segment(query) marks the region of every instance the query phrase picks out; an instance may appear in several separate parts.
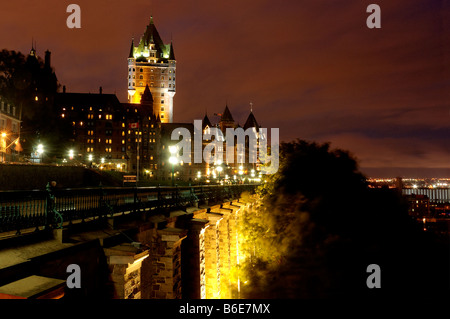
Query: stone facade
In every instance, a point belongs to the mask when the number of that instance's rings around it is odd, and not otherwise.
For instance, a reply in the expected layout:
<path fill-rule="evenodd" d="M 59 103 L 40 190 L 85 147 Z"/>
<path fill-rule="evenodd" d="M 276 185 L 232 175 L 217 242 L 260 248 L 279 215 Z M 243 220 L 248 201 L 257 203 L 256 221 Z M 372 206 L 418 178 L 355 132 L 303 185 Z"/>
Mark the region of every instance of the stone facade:
<path fill-rule="evenodd" d="M 134 45 L 134 39 L 132 42 L 130 52 L 128 59 L 128 103 L 139 103 L 147 85 L 150 89 L 153 98 L 153 112 L 160 117 L 162 123 L 171 123 L 173 120 L 173 100 L 176 93 L 175 81 L 176 75 L 176 62 L 172 43 L 168 44 L 164 44 L 151 18 L 150 22 L 147 27 L 137 46 Z"/>
<path fill-rule="evenodd" d="M 108 256 L 108 263 L 110 274 L 110 280 L 114 289 L 113 298 L 118 299 L 141 299 L 142 288 L 141 285 L 141 269 L 143 260 L 149 256 L 149 252 L 145 251 L 140 253 L 135 253 L 128 251 L 120 251 L 122 250 L 112 249 L 105 249 L 105 252 Z"/>
<path fill-rule="evenodd" d="M 59 231 L 66 233 L 53 240 L 59 242 L 55 252 L 23 263 L 30 266 L 26 275 L 51 276 L 62 279 L 66 276 L 65 267 L 55 265 L 79 264 L 82 270 L 82 289 L 66 291 L 66 297 L 70 299 L 79 296 L 98 296 L 106 298 L 125 299 L 204 299 L 239 298 L 238 287 L 234 284 L 237 280 L 231 275 L 239 265 L 239 246 L 237 226 L 240 212 L 248 203 L 233 201 L 221 205 L 186 208 L 186 211 L 175 211 L 165 215 L 146 214 L 135 214 L 133 221 L 125 215 L 115 216 L 114 223 L 109 223 L 108 232 L 95 228 L 90 232 L 85 224 L 78 226 L 86 231 L 72 233 L 65 229 Z M 7 284 L 11 281 L 21 279 L 20 269 L 26 266 L 20 264 L 16 267 L 10 267 L 6 270 L 0 269 L 2 284 Z M 6 280 L 6 275 L 10 276 L 11 280 Z"/>
<path fill-rule="evenodd" d="M 181 272 L 181 243 L 186 235 L 186 231 L 181 229 L 173 228 L 167 228 L 163 230 L 158 230 L 158 233 L 153 243 L 153 247 L 150 259 L 152 271 L 151 281 L 150 298 L 153 299 L 182 299 Z"/>

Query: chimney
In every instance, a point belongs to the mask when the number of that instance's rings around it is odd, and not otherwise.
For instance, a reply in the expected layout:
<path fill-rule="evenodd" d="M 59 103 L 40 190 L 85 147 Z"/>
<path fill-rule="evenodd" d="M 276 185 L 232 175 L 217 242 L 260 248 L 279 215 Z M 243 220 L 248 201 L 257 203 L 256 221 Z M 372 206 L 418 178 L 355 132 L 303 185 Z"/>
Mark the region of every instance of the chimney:
<path fill-rule="evenodd" d="M 63 85 L 63 93 L 66 93 L 66 87 L 67 86 Z"/>
<path fill-rule="evenodd" d="M 100 85 L 99 89 L 99 93 L 102 94 L 102 87 Z"/>
<path fill-rule="evenodd" d="M 51 52 L 47 50 L 46 52 L 45 50 L 45 63 L 44 65 L 46 69 L 51 69 L 51 65 L 50 61 L 51 57 Z"/>

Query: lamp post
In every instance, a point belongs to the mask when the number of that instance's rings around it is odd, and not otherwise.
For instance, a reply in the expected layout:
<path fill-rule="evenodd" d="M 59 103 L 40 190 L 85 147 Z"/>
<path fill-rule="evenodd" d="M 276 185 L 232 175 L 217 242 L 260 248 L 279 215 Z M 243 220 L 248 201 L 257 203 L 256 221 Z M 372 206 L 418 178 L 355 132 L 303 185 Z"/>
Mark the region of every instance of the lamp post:
<path fill-rule="evenodd" d="M 216 169 L 218 172 L 218 182 L 220 185 L 220 175 L 223 169 L 222 166 L 218 166 Z"/>
<path fill-rule="evenodd" d="M 169 158 L 169 163 L 171 163 L 172 167 L 172 177 L 171 182 L 172 180 L 172 186 L 174 186 L 174 167 L 178 162 L 176 155 L 177 151 L 177 147 L 175 146 L 169 146 L 169 151 L 171 155 Z"/>
<path fill-rule="evenodd" d="M 243 170 L 243 166 L 241 164 L 239 167 L 239 171 L 238 171 L 240 178 L 240 182 L 242 182 L 242 176 L 244 172 Z"/>

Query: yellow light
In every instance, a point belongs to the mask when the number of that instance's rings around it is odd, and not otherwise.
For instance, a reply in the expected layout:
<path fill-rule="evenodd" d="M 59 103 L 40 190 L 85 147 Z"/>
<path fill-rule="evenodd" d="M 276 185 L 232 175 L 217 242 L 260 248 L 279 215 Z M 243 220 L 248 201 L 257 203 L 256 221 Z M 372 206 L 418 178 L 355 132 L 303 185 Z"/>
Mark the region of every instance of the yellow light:
<path fill-rule="evenodd" d="M 147 258 L 149 255 L 144 255 L 146 256 L 141 257 L 133 262 L 134 263 L 130 263 L 130 265 L 137 264 Z"/>
<path fill-rule="evenodd" d="M 4 138 L 8 135 L 4 132 L 2 132 L 1 135 L 2 138 Z"/>
<path fill-rule="evenodd" d="M 177 151 L 177 147 L 172 145 L 173 146 L 169 146 L 169 151 L 171 154 L 175 154 Z"/>
<path fill-rule="evenodd" d="M 171 156 L 169 159 L 169 162 L 174 165 L 177 164 L 178 161 L 176 157 L 175 156 Z"/>

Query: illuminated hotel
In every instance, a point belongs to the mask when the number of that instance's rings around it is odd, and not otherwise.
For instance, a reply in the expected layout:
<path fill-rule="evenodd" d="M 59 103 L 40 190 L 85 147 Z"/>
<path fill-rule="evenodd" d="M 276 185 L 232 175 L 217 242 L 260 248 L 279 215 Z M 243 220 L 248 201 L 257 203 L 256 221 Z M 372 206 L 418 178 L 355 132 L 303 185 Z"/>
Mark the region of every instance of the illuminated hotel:
<path fill-rule="evenodd" d="M 128 103 L 140 103 L 144 90 L 147 85 L 150 89 L 153 100 L 153 112 L 160 117 L 162 123 L 173 123 L 173 99 L 176 92 L 175 82 L 176 72 L 176 62 L 172 43 L 168 44 L 164 44 L 153 22 L 152 16 L 150 22 L 146 29 L 137 46 L 134 45 L 134 39 L 132 40 L 128 62 Z"/>

